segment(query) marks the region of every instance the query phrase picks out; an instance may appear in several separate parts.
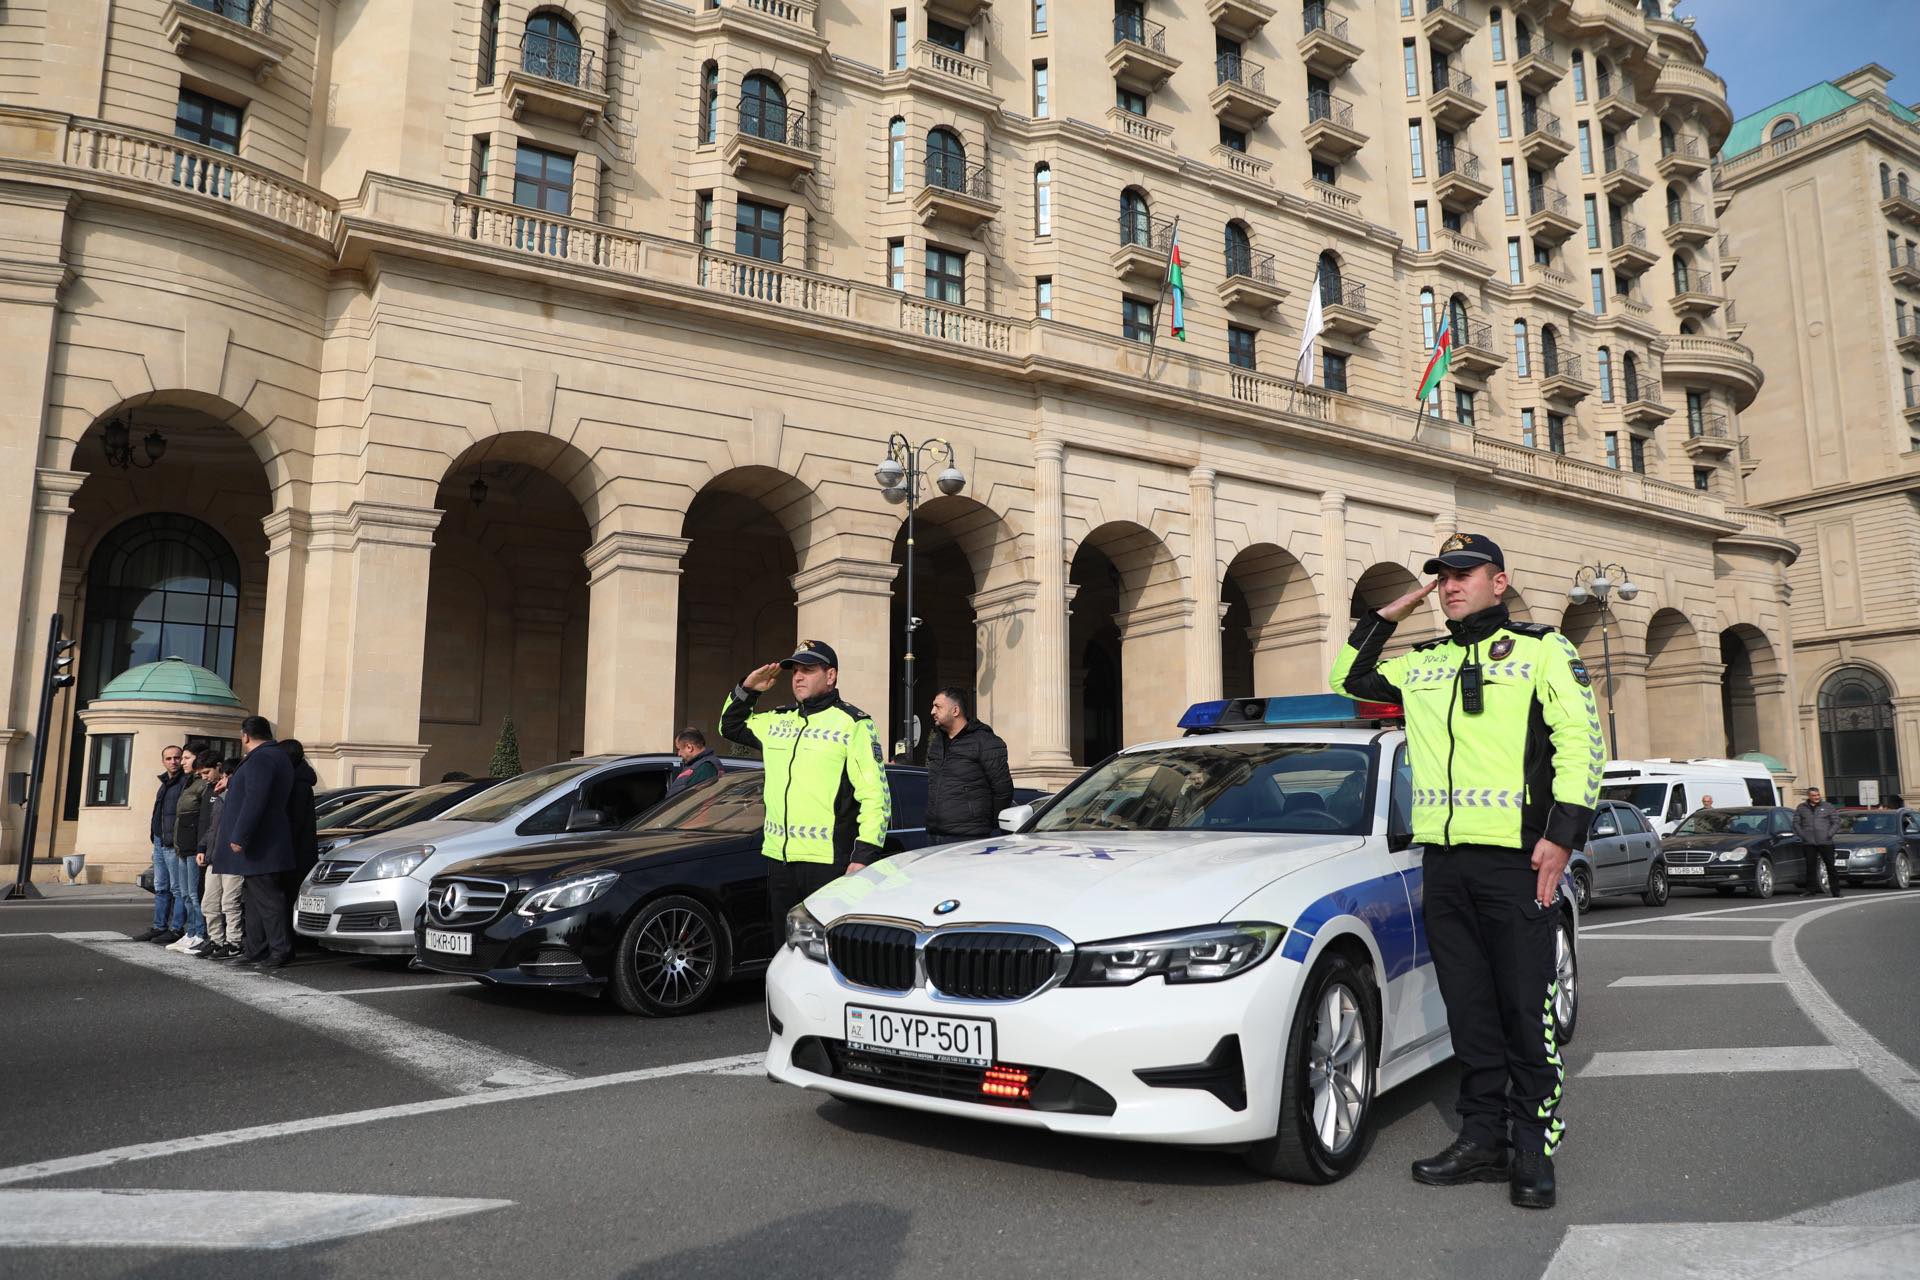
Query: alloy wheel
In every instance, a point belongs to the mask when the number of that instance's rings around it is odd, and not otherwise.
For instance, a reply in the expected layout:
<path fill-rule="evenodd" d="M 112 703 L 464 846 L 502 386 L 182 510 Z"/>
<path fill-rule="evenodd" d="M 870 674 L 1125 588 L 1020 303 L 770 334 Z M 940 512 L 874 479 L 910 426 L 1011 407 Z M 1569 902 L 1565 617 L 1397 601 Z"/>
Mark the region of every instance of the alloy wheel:
<path fill-rule="evenodd" d="M 1366 1022 L 1359 999 L 1343 982 L 1328 985 L 1317 1009 L 1308 1050 L 1308 1079 L 1312 1097 L 1311 1115 L 1320 1144 L 1331 1156 L 1342 1156 L 1357 1139 L 1373 1086 Z"/>
<path fill-rule="evenodd" d="M 676 908 L 660 912 L 642 928 L 635 946 L 633 961 L 638 985 L 650 999 L 665 1007 L 677 1007 L 696 999 L 712 981 L 717 961 L 717 942 L 707 924 L 691 911 Z"/>
<path fill-rule="evenodd" d="M 1573 1026 L 1577 1011 L 1577 962 L 1569 928 L 1563 921 L 1555 932 L 1555 975 L 1554 1012 L 1556 1024 L 1563 1028 Z"/>

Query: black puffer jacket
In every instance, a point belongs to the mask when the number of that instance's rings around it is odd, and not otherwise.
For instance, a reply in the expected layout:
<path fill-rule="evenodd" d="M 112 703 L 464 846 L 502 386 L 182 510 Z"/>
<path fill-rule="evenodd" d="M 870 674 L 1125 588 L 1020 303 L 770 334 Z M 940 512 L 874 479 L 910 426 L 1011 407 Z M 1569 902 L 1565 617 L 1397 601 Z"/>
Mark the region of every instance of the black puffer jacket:
<path fill-rule="evenodd" d="M 928 745 L 927 767 L 929 772 L 926 824 L 930 836 L 959 837 L 987 836 L 997 832 L 997 815 L 1013 803 L 1013 789 L 1006 744 L 984 722 L 970 721 L 956 736 L 936 731 Z"/>

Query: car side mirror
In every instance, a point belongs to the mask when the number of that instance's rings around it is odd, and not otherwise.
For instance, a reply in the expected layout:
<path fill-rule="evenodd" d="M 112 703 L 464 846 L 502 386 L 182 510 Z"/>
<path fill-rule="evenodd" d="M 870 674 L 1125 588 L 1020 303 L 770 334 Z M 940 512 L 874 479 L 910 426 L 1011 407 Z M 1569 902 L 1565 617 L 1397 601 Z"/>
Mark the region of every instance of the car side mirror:
<path fill-rule="evenodd" d="M 1014 806 L 1004 809 L 998 814 L 997 821 L 1000 830 L 1009 833 L 1015 833 L 1033 817 L 1035 810 L 1034 804 L 1028 803 Z"/>
<path fill-rule="evenodd" d="M 1591 834 L 1593 838 L 1609 838 L 1619 835 L 1618 825 L 1611 821 L 1603 821 L 1594 823 Z"/>
<path fill-rule="evenodd" d="M 1388 833 L 1388 847 L 1390 851 L 1397 852 L 1405 851 L 1413 846 L 1415 838 L 1411 831 L 1397 831 Z"/>
<path fill-rule="evenodd" d="M 575 808 L 570 815 L 565 829 L 569 832 L 582 832 L 603 830 L 611 824 L 610 815 L 604 810 L 592 808 Z"/>

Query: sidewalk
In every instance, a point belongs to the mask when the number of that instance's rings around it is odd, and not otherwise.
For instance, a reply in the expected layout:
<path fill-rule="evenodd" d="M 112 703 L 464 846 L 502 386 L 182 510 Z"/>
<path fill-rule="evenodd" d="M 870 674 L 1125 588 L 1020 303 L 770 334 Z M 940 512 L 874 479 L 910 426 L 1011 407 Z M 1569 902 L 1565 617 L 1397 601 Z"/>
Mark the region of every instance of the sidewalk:
<path fill-rule="evenodd" d="M 133 883 L 92 884 L 84 883 L 68 885 L 59 865 L 35 863 L 33 867 L 31 884 L 41 897 L 12 901 L 0 900 L 0 908 L 31 905 L 36 902 L 64 905 L 126 903 L 151 903 L 152 895 Z M 8 868 L 6 877 L 0 881 L 0 892 L 13 883 L 13 868 Z"/>

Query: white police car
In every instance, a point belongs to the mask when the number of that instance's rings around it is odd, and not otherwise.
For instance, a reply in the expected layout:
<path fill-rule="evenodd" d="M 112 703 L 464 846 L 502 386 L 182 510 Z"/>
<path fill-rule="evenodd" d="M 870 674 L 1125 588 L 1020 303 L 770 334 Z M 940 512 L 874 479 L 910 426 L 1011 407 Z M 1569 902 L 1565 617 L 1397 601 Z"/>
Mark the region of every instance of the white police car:
<path fill-rule="evenodd" d="M 821 889 L 788 916 L 786 942 L 767 974 L 771 1077 L 841 1097 L 1087 1135 L 1159 1142 L 1240 1146 L 1256 1171 L 1307 1182 L 1332 1182 L 1358 1166 L 1376 1097 L 1451 1056 L 1449 1035 L 1422 922 L 1422 849 L 1410 839 L 1411 778 L 1397 708 L 1326 696 L 1199 703 L 1181 721 L 1187 737 L 1129 748 L 1090 770 L 1009 835 L 894 856 Z M 1558 950 L 1560 1043 L 1570 1040 L 1577 1016 L 1576 913 L 1564 891 Z"/>

